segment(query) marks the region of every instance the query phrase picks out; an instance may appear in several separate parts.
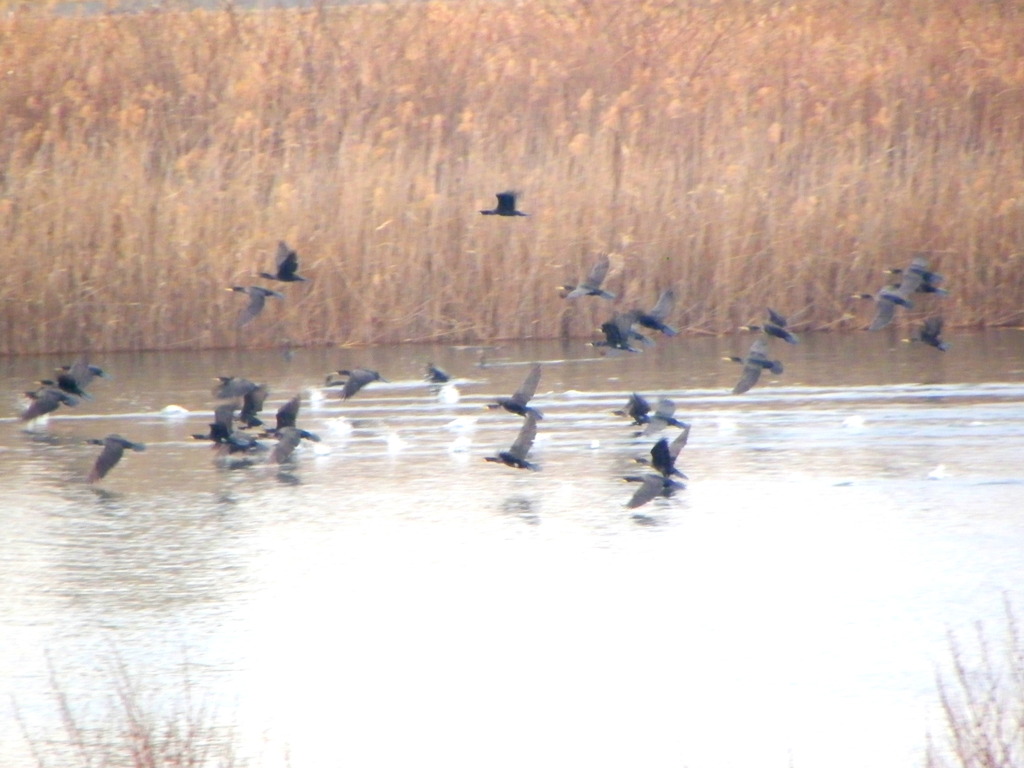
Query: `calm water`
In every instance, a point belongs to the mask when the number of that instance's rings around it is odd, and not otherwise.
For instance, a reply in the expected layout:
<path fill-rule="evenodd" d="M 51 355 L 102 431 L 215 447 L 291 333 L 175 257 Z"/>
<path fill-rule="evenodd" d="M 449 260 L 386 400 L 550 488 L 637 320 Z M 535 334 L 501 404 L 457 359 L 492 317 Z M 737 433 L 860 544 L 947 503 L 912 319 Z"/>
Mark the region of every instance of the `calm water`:
<path fill-rule="evenodd" d="M 506 344 L 480 369 L 475 353 L 441 346 L 298 352 L 290 362 L 277 352 L 110 355 L 95 358 L 114 378 L 93 384 L 94 399 L 27 431 L 14 418 L 0 422 L 0 467 L 5 478 L 0 561 L 0 765 L 34 766 L 14 711 L 38 744 L 60 736 L 47 665 L 86 725 L 110 720 L 113 663 L 119 659 L 159 711 L 180 709 L 188 687 L 210 722 L 234 726 L 241 750 L 266 766 L 522 765 L 769 766 L 887 767 L 919 765 L 929 729 L 941 735 L 934 674 L 948 667 L 950 630 L 967 641 L 977 620 L 1000 636 L 1004 597 L 1024 607 L 1024 332 L 956 334 L 946 355 L 884 334 L 806 336 L 799 347 L 773 346 L 787 368 L 741 397 L 728 394 L 740 368 L 718 358 L 744 352 L 751 337 L 665 340 L 642 354 L 599 359 L 582 344 Z M 230 469 L 215 465 L 209 445 L 189 439 L 210 421 L 212 376 L 243 375 L 271 387 L 267 415 L 296 392 L 306 392 L 298 423 L 324 437 L 320 446 L 304 445 L 291 467 Z M 634 488 L 619 479 L 653 443 L 612 413 L 634 391 L 672 397 L 693 431 L 680 459 L 690 487 L 632 513 L 623 506 Z M 482 461 L 514 440 L 521 419 L 482 407 L 494 395 L 512 393 L 534 360 L 547 361 L 535 403 L 545 413 L 532 457 L 543 469 L 531 474 Z M 393 383 L 371 385 L 348 403 L 309 394 L 329 370 L 360 365 L 377 369 Z M 82 441 L 113 432 L 148 444 L 146 453 L 128 455 L 97 488 L 83 482 L 98 449 Z M 0 377 L 11 415 L 22 407 L 18 394 L 68 358 L 6 359 Z M 458 377 L 459 402 L 442 404 L 419 378 L 428 359 Z M 184 416 L 161 413 L 171 403 L 189 410 Z"/>

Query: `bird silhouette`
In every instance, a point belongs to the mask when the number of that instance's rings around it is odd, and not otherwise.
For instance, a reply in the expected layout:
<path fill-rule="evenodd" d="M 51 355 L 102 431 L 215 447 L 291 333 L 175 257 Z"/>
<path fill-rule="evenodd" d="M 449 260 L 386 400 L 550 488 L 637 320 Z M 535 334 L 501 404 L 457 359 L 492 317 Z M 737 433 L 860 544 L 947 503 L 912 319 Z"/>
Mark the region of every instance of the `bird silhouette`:
<path fill-rule="evenodd" d="M 46 385 L 34 391 L 24 392 L 31 401 L 19 416 L 19 420 L 27 422 L 56 411 L 62 403 L 70 407 L 76 406 L 79 402 L 77 398 L 52 385 Z"/>
<path fill-rule="evenodd" d="M 904 340 L 910 342 L 920 342 L 933 347 L 943 352 L 949 349 L 949 344 L 941 339 L 944 322 L 942 316 L 934 316 L 926 319 L 921 327 L 915 331 L 911 338 Z"/>
<path fill-rule="evenodd" d="M 669 497 L 678 490 L 686 488 L 684 484 L 659 474 L 648 474 L 637 476 L 624 476 L 625 481 L 641 483 L 639 487 L 626 504 L 627 508 L 636 508 L 647 503 L 658 496 Z"/>
<path fill-rule="evenodd" d="M 914 291 L 918 293 L 932 293 L 940 295 L 948 295 L 948 291 L 939 286 L 944 280 L 943 276 L 928 269 L 928 261 L 924 258 L 919 256 L 914 258 L 911 263 L 906 269 L 894 268 L 886 270 L 887 273 L 901 277 L 908 273 L 916 273 L 921 279 L 920 283 Z"/>
<path fill-rule="evenodd" d="M 516 203 L 517 193 L 511 190 L 496 194 L 497 204 L 495 208 L 490 210 L 481 210 L 480 213 L 484 215 L 513 216 L 526 216 L 528 215 L 516 209 Z"/>
<path fill-rule="evenodd" d="M 425 377 L 428 382 L 432 384 L 443 384 L 449 382 L 451 378 L 447 372 L 428 361 L 425 368 Z"/>
<path fill-rule="evenodd" d="M 88 482 L 94 483 L 105 477 L 108 473 L 121 459 L 126 449 L 140 452 L 145 450 L 145 444 L 130 441 L 116 434 L 111 434 L 102 439 L 90 439 L 86 441 L 90 444 L 103 445 L 103 450 L 97 458 L 88 476 Z"/>
<path fill-rule="evenodd" d="M 684 428 L 688 425 L 674 417 L 676 407 L 674 402 L 667 398 L 661 398 L 656 405 L 653 412 L 648 415 L 643 430 L 634 434 L 637 436 L 645 435 L 649 436 L 657 433 L 670 426 Z"/>
<path fill-rule="evenodd" d="M 651 408 L 646 398 L 639 394 L 634 392 L 630 396 L 625 407 L 621 409 L 614 411 L 614 415 L 627 416 L 632 419 L 632 423 L 638 425 L 645 425 L 648 421 Z"/>
<path fill-rule="evenodd" d="M 239 312 L 236 322 L 236 327 L 243 327 L 257 317 L 263 311 L 267 297 L 283 299 L 284 295 L 279 292 L 257 286 L 232 286 L 229 290 L 245 294 L 249 297 L 249 304 Z"/>
<path fill-rule="evenodd" d="M 567 291 L 566 299 L 574 299 L 585 296 L 595 296 L 611 300 L 616 296 L 600 288 L 609 270 L 610 260 L 606 254 L 602 254 L 583 280 L 577 285 L 561 285 L 562 290 Z"/>
<path fill-rule="evenodd" d="M 787 327 L 788 323 L 786 317 L 778 313 L 772 309 L 767 308 L 768 319 L 763 325 L 750 325 L 744 326 L 744 329 L 754 331 L 761 331 L 766 334 L 784 341 L 791 344 L 796 344 L 800 341 L 794 334 L 789 331 Z"/>
<path fill-rule="evenodd" d="M 634 322 L 652 330 L 656 330 L 668 336 L 676 336 L 678 331 L 664 322 L 671 313 L 675 304 L 675 293 L 673 289 L 666 289 L 660 295 L 654 307 L 647 311 L 633 310 Z"/>
<path fill-rule="evenodd" d="M 541 375 L 541 364 L 534 364 L 518 390 L 509 397 L 498 397 L 494 403 L 487 404 L 488 408 L 493 409 L 502 408 L 517 415 L 524 416 L 532 414 L 539 420 L 543 418 L 542 413 L 528 404 L 535 394 Z"/>
<path fill-rule="evenodd" d="M 901 306 L 907 309 L 912 309 L 913 305 L 909 297 L 916 292 L 922 284 L 926 264 L 923 259 L 915 259 L 907 270 L 901 271 L 899 283 L 895 286 L 889 285 L 884 286 L 875 294 L 854 294 L 852 298 L 870 299 L 875 301 L 877 311 L 868 327 L 869 331 L 881 330 L 889 325 L 894 319 L 896 306 Z"/>
<path fill-rule="evenodd" d="M 258 417 L 268 393 L 268 389 L 263 385 L 256 385 L 243 395 L 242 407 L 239 416 L 239 420 L 243 423 L 245 427 L 255 427 L 262 426 L 263 422 Z"/>
<path fill-rule="evenodd" d="M 255 390 L 260 386 L 252 381 L 242 377 L 219 376 L 214 379 L 220 383 L 212 390 L 213 397 L 219 399 L 242 398 Z"/>
<path fill-rule="evenodd" d="M 537 413 L 531 411 L 525 415 L 525 420 L 516 439 L 507 451 L 501 451 L 495 456 L 488 456 L 484 459 L 489 462 L 501 463 L 511 467 L 520 469 L 539 470 L 538 466 L 530 462 L 526 458 L 534 442 L 537 429 Z"/>
<path fill-rule="evenodd" d="M 217 406 L 214 411 L 214 420 L 209 425 L 207 434 L 192 434 L 193 439 L 202 440 L 208 440 L 219 443 L 228 441 L 233 430 L 234 414 L 238 405 L 234 402 L 228 402 Z"/>
<path fill-rule="evenodd" d="M 352 397 L 368 384 L 376 381 L 389 382 L 376 371 L 364 368 L 349 369 L 341 369 L 328 375 L 326 386 L 342 386 L 340 398 L 344 400 Z M 335 375 L 347 377 L 344 381 L 332 381 Z"/>
<path fill-rule="evenodd" d="M 732 390 L 733 394 L 741 394 L 752 388 L 758 381 L 763 370 L 767 369 L 777 375 L 783 373 L 783 364 L 777 360 L 773 360 L 768 357 L 768 346 L 765 338 L 758 338 L 753 342 L 747 355 L 743 357 L 730 356 L 723 359 L 743 364 L 743 370 L 740 380 Z"/>
<path fill-rule="evenodd" d="M 677 476 L 685 478 L 687 476 L 675 467 L 676 461 L 682 449 L 688 441 L 690 430 L 690 424 L 685 424 L 681 432 L 670 443 L 666 437 L 660 438 L 650 450 L 650 461 L 645 457 L 636 459 L 637 463 L 649 465 L 665 477 Z"/>
<path fill-rule="evenodd" d="M 303 438 L 315 442 L 319 442 L 319 437 L 312 433 L 292 426 L 287 426 L 276 430 L 277 441 L 269 456 L 268 461 L 279 464 L 283 463 L 289 460 Z"/>
<path fill-rule="evenodd" d="M 632 329 L 635 317 L 633 313 L 625 312 L 617 315 L 600 326 L 600 330 L 604 335 L 605 339 L 589 343 L 594 347 L 605 347 L 636 353 L 641 351 L 630 343 L 631 339 L 638 337 L 647 340 L 640 334 L 635 333 Z"/>
<path fill-rule="evenodd" d="M 298 266 L 298 256 L 296 251 L 292 249 L 283 241 L 279 241 L 277 246 L 276 259 L 276 269 L 275 273 L 260 272 L 259 276 L 269 280 L 284 282 L 304 282 L 308 279 L 297 274 Z"/>

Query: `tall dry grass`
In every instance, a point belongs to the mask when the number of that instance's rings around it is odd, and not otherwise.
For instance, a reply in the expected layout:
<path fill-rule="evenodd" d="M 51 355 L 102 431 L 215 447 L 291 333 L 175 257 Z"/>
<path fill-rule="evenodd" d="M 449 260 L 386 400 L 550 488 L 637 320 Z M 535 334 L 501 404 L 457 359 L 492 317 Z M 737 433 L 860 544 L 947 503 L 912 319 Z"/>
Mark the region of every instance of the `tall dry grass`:
<path fill-rule="evenodd" d="M 865 4 L 650 0 L 455 0 L 436 2 L 245 12 L 235 9 L 57 17 L 19 5 L 0 20 L 0 227 L 6 251 L 0 285 L 0 352 L 22 352 L 274 344 L 330 344 L 588 335 L 610 310 L 604 303 L 560 301 L 554 286 L 578 277 L 601 250 L 613 254 L 609 284 L 624 306 L 650 304 L 664 285 L 677 286 L 676 324 L 692 331 L 721 332 L 759 316 L 768 303 L 816 328 L 862 326 L 871 308 L 846 295 L 880 288 L 883 268 L 903 265 L 913 251 L 930 250 L 954 293 L 941 306 L 951 325 L 1019 324 L 1024 317 L 1024 14 L 1016 3 L 906 0 Z M 298 248 L 309 284 L 286 286 L 288 297 L 240 332 L 232 324 L 242 298 L 224 287 L 259 282 L 254 273 L 270 266 L 278 238 Z M 525 220 L 478 216 L 507 186 L 521 190 Z"/>

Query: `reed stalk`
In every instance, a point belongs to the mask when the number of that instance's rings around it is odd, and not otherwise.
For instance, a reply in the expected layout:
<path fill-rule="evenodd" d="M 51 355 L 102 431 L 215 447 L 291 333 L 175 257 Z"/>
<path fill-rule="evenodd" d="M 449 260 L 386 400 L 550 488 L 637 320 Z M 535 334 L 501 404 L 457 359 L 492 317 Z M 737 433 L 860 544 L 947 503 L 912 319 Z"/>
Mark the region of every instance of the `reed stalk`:
<path fill-rule="evenodd" d="M 164 9 L 132 14 L 53 15 L 30 4 L 15 5 L 0 21 L 0 223 L 7 253 L 0 281 L 0 353 L 241 346 L 347 344 L 588 336 L 614 309 L 595 300 L 566 304 L 554 288 L 583 274 L 599 251 L 613 255 L 608 288 L 620 296 L 614 308 L 651 305 L 662 288 L 673 284 L 679 296 L 674 324 L 693 332 L 721 333 L 760 317 L 768 304 L 798 318 L 805 328 L 863 328 L 872 308 L 847 296 L 881 288 L 884 268 L 904 266 L 916 251 L 928 251 L 952 292 L 939 306 L 952 326 L 1018 325 L 1024 319 L 1024 14 L 1015 3 L 905 0 L 859 6 L 814 0 L 805 3 L 653 0 L 437 1 L 244 11 L 228 3 L 215 11 Z M 233 326 L 242 298 L 225 287 L 260 283 L 280 238 L 297 248 L 308 283 L 284 286 L 288 295 L 244 329 Z M 511 186 L 529 218 L 482 217 L 475 212 Z"/>

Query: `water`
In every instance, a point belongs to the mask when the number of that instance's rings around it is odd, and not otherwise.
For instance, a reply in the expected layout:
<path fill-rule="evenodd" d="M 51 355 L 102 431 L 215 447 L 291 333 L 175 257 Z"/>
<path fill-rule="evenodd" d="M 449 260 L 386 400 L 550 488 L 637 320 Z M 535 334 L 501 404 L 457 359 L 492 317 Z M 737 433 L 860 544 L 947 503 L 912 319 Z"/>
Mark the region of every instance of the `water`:
<path fill-rule="evenodd" d="M 772 345 L 787 367 L 742 396 L 728 394 L 740 368 L 718 358 L 746 351 L 750 336 L 665 340 L 640 354 L 602 358 L 581 343 L 506 344 L 478 368 L 476 352 L 440 346 L 298 351 L 290 362 L 280 352 L 105 355 L 96 359 L 114 378 L 93 384 L 94 399 L 27 431 L 13 418 L 0 422 L 0 463 L 5 477 L 0 616 L 0 765 L 35 766 L 22 727 L 47 757 L 61 734 L 50 672 L 84 725 L 110 724 L 119 663 L 157 713 L 179 711 L 188 694 L 213 725 L 233 725 L 237 750 L 265 766 L 445 764 L 449 765 L 904 766 L 920 763 L 929 730 L 942 740 L 934 674 L 949 667 L 948 631 L 966 640 L 979 620 L 999 638 L 1005 599 L 1022 606 L 1024 515 L 1024 333 L 1009 330 L 954 335 L 946 355 L 887 334 L 808 335 L 799 346 Z M 210 422 L 212 376 L 241 374 L 270 385 L 267 415 L 296 392 L 307 391 L 298 424 L 323 436 L 283 469 L 217 467 L 208 444 L 190 440 Z M 623 507 L 634 488 L 620 480 L 653 443 L 613 413 L 632 391 L 672 398 L 693 428 L 679 463 L 690 478 L 687 490 L 632 511 Z M 513 442 L 522 419 L 482 405 L 517 388 L 533 360 L 546 361 L 535 405 L 545 413 L 531 458 L 543 468 L 533 474 L 482 461 Z M 310 399 L 328 371 L 358 365 L 379 369 L 392 383 L 370 385 L 349 402 Z M 145 453 L 129 453 L 101 484 L 83 482 L 99 449 L 82 441 L 114 432 L 148 444 Z M 6 360 L 0 380 L 14 414 L 22 391 L 68 358 L 18 358 Z M 459 402 L 441 402 L 419 378 L 428 359 L 458 376 Z M 173 403 L 189 413 L 162 414 Z"/>

